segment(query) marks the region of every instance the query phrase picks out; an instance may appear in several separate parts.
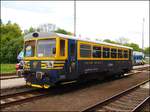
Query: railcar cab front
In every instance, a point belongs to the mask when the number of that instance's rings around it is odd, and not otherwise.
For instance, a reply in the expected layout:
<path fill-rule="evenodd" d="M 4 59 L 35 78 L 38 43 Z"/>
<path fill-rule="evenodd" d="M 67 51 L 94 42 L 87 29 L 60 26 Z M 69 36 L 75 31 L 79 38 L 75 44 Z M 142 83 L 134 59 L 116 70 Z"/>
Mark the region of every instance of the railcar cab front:
<path fill-rule="evenodd" d="M 66 38 L 64 38 L 61 36 L 51 32 L 52 33 L 33 33 L 29 34 L 24 37 L 24 62 L 24 72 L 23 74 L 28 85 L 39 87 L 49 87 L 49 86 L 54 84 L 59 81 L 62 80 L 68 79 L 69 75 L 67 74 L 75 73 L 76 54 L 75 45 L 76 47 L 76 42 L 77 41 Z M 69 55 L 68 57 L 68 53 L 69 51 Z M 74 78 L 72 77 L 70 77 L 70 78 Z M 70 65 L 70 69 L 69 67 Z"/>

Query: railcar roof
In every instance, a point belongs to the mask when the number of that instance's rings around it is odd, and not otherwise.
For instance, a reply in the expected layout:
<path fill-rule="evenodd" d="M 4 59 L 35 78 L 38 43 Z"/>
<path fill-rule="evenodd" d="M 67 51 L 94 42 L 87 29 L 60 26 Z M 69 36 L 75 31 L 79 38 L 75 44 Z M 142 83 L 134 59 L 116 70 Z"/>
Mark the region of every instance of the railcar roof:
<path fill-rule="evenodd" d="M 32 33 L 30 33 L 24 36 L 24 40 L 26 41 L 36 37 L 33 36 L 34 33 L 39 33 L 38 34 L 38 35 L 37 39 L 38 37 L 42 38 L 46 37 L 47 38 L 56 37 L 60 37 L 64 38 L 77 40 L 89 42 L 101 44 L 106 45 L 114 46 L 123 48 L 134 49 L 130 47 L 129 47 L 116 44 L 113 44 L 105 42 L 93 40 L 89 40 L 85 38 L 76 37 L 74 36 L 66 35 L 58 33 L 52 32 L 44 33 L 46 32 L 34 32 Z"/>

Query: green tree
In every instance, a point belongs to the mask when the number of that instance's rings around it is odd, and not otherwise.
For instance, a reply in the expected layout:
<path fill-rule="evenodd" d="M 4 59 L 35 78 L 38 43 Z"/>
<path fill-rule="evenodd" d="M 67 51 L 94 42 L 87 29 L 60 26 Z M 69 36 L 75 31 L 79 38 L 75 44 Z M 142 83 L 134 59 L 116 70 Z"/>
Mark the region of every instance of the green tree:
<path fill-rule="evenodd" d="M 35 28 L 31 27 L 29 29 L 29 33 L 35 32 L 37 30 Z"/>
<path fill-rule="evenodd" d="M 126 38 L 119 38 L 119 40 L 117 41 L 113 41 L 109 39 L 102 40 L 105 42 L 116 44 L 123 45 L 125 46 L 132 47 L 134 51 L 140 51 L 141 53 L 142 50 L 139 46 L 139 45 L 135 43 L 131 43 L 127 42 L 130 40 Z M 123 44 L 123 43 L 124 43 L 125 44 Z"/>
<path fill-rule="evenodd" d="M 22 33 L 21 29 L 18 24 L 14 23 L 10 23 L 12 22 L 10 21 L 9 20 L 7 24 L 3 24 L 3 22 L 0 27 L 1 33 L 0 31 L 1 35 L 0 40 L 1 40 L 0 42 L 1 50 L 0 48 L 1 63 L 16 63 L 18 53 L 19 53 L 22 48 L 23 44 L 23 40 Z"/>
<path fill-rule="evenodd" d="M 123 45 L 125 46 L 132 47 L 134 51 L 140 51 L 141 53 L 142 49 L 138 46 L 140 45 L 133 43 L 127 43 Z"/>
<path fill-rule="evenodd" d="M 13 39 L 20 37 L 22 34 L 21 28 L 20 28 L 18 24 L 14 23 L 12 24 L 10 21 L 6 24 L 2 24 L 0 30 L 1 28 L 1 40 L 3 44 L 3 40 L 5 42 L 10 40 Z"/>
<path fill-rule="evenodd" d="M 109 43 L 118 44 L 118 43 L 109 39 L 105 39 L 102 41 Z"/>
<path fill-rule="evenodd" d="M 150 56 L 150 47 L 146 47 L 144 50 L 144 54 L 148 56 Z"/>
<path fill-rule="evenodd" d="M 55 31 L 53 32 L 65 34 L 68 35 L 74 35 L 72 33 L 60 28 L 59 28 Z"/>
<path fill-rule="evenodd" d="M 0 25 L 2 25 L 2 19 L 0 19 Z"/>
<path fill-rule="evenodd" d="M 32 26 L 28 29 L 24 30 L 24 35 L 28 34 L 29 33 L 35 32 L 35 31 L 40 30 L 32 27 Z"/>

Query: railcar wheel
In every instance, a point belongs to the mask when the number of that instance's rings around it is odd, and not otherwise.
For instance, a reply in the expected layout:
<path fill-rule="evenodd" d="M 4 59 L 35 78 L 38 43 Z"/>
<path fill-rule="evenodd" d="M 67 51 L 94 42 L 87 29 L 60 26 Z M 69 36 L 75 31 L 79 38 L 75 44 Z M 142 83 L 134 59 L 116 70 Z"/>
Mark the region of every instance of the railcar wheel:
<path fill-rule="evenodd" d="M 124 73 L 118 73 L 120 74 L 116 74 L 115 77 L 116 78 L 118 79 L 123 77 L 124 75 Z"/>

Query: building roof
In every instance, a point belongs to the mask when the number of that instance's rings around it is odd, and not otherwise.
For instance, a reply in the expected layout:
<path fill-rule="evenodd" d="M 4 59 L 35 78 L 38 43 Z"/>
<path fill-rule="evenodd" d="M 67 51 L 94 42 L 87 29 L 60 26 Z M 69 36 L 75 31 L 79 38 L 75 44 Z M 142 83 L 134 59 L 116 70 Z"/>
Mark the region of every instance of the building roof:
<path fill-rule="evenodd" d="M 38 35 L 37 39 L 38 37 L 43 38 L 41 37 L 45 38 L 44 37 L 50 38 L 53 37 L 60 37 L 64 38 L 77 40 L 89 42 L 101 44 L 106 45 L 114 46 L 123 48 L 132 49 L 133 49 L 133 48 L 121 45 L 115 44 L 113 44 L 105 42 L 94 40 L 90 40 L 86 38 L 82 38 L 68 35 L 60 34 L 61 33 L 49 32 L 48 33 L 42 32 L 32 32 L 34 33 L 30 33 L 24 36 L 24 40 L 26 41 L 27 40 L 31 40 L 29 39 L 36 38 L 32 35 L 37 34 Z"/>

